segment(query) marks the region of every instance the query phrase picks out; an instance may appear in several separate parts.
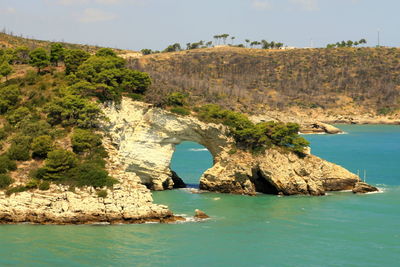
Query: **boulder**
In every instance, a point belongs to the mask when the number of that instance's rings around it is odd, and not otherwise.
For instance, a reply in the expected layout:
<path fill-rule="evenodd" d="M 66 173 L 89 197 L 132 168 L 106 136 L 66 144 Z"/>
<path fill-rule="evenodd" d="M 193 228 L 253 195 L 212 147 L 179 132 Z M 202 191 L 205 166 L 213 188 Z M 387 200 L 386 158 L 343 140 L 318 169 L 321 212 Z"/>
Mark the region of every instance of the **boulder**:
<path fill-rule="evenodd" d="M 379 191 L 379 189 L 364 182 L 358 182 L 352 190 L 353 193 L 362 194 L 364 193 L 377 192 Z"/>
<path fill-rule="evenodd" d="M 210 218 L 206 213 L 198 209 L 197 210 L 196 208 L 194 217 L 198 219 L 205 219 Z"/>

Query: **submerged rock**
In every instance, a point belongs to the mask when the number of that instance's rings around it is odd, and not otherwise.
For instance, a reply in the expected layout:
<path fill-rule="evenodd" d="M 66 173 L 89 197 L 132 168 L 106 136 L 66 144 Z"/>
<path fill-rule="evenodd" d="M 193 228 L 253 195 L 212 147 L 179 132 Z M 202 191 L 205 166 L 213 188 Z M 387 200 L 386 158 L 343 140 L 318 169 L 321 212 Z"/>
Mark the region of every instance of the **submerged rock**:
<path fill-rule="evenodd" d="M 355 186 L 352 191 L 354 193 L 360 194 L 364 193 L 377 192 L 379 191 L 379 189 L 366 183 L 362 182 L 358 182 Z"/>

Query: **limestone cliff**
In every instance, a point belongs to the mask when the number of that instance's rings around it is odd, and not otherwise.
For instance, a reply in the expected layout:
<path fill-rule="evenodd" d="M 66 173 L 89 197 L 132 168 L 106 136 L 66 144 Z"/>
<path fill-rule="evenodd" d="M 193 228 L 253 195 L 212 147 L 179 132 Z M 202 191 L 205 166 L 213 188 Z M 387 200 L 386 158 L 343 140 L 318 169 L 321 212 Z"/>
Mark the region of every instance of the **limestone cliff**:
<path fill-rule="evenodd" d="M 358 176 L 337 165 L 330 163 L 312 155 L 300 157 L 293 153 L 274 148 L 269 150 L 262 154 L 256 155 L 241 151 L 234 151 L 234 141 L 229 135 L 229 130 L 223 125 L 204 123 L 191 116 L 179 116 L 161 109 L 155 108 L 148 104 L 137 102 L 124 98 L 120 106 L 110 106 L 105 108 L 105 112 L 109 119 L 108 123 L 104 125 L 106 131 L 116 152 L 113 156 L 113 161 L 118 163 L 126 172 L 134 172 L 148 188 L 155 190 L 171 189 L 178 182 L 170 168 L 171 159 L 176 145 L 184 141 L 194 141 L 204 146 L 212 153 L 214 160 L 214 166 L 205 172 L 200 180 L 200 188 L 211 191 L 253 195 L 257 192 L 290 195 L 301 194 L 322 195 L 327 191 L 352 190 L 360 180 Z"/>

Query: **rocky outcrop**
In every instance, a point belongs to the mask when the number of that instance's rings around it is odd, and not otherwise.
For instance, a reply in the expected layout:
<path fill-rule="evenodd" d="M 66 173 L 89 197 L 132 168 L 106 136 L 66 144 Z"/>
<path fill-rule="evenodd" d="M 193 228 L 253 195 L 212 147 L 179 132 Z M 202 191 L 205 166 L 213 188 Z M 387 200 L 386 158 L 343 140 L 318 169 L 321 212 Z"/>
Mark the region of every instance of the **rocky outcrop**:
<path fill-rule="evenodd" d="M 364 182 L 358 182 L 353 189 L 353 193 L 361 194 L 375 192 L 379 191 L 378 188 L 372 186 Z"/>
<path fill-rule="evenodd" d="M 194 218 L 199 219 L 206 219 L 210 218 L 206 213 L 198 209 L 196 209 L 195 212 Z"/>
<path fill-rule="evenodd" d="M 204 123 L 193 117 L 188 116 L 186 117 L 176 115 L 141 102 L 134 102 L 128 99 L 124 98 L 120 106 L 112 106 L 105 108 L 105 113 L 108 117 L 108 123 L 104 125 L 106 131 L 111 139 L 112 145 L 119 153 L 115 157 L 115 162 L 122 166 L 126 172 L 132 172 L 136 174 L 140 177 L 142 184 L 153 190 L 173 189 L 175 183 L 172 179 L 177 177 L 171 172 L 170 165 L 172 156 L 175 150 L 175 146 L 184 141 L 192 141 L 204 145 L 216 159 L 223 150 L 229 149 L 230 145 L 233 141 L 227 134 L 227 129 L 221 125 Z"/>
<path fill-rule="evenodd" d="M 222 125 L 204 123 L 191 116 L 179 116 L 143 103 L 135 102 L 124 98 L 120 106 L 111 106 L 106 108 L 105 112 L 109 118 L 109 122 L 104 126 L 116 151 L 115 159 L 127 173 L 134 172 L 148 188 L 155 190 L 173 189 L 176 178 L 170 168 L 170 163 L 176 145 L 184 141 L 192 141 L 203 145 L 210 151 L 214 159 L 214 166 L 205 172 L 200 180 L 200 189 L 219 192 L 253 195 L 258 192 L 272 194 L 295 195 L 295 194 L 322 195 L 327 191 L 352 190 L 360 180 L 358 176 L 337 165 L 330 163 L 312 155 L 299 156 L 293 153 L 274 148 L 269 150 L 262 154 L 256 155 L 234 149 L 234 141 L 229 135 L 228 129 Z"/>
<path fill-rule="evenodd" d="M 80 189 L 76 188 L 72 193 L 66 186 L 60 186 L 52 185 L 49 191 L 36 191 L 17 193 L 7 197 L 4 192 L 0 192 L 0 223 L 23 223 L 27 222 L 45 224 L 63 224 L 116 223 L 133 223 L 156 222 L 170 222 L 181 218 L 174 217 L 171 211 L 165 206 L 153 204 L 153 200 L 151 194 L 147 188 L 137 182 L 137 178 L 132 174 L 121 174 L 118 178 L 122 179 L 122 183 L 116 185 L 111 189 L 107 189 L 107 197 L 99 197 L 95 189 L 90 187 Z"/>
<path fill-rule="evenodd" d="M 338 128 L 329 124 L 324 123 L 320 122 L 316 122 L 314 123 L 303 123 L 301 126 L 301 133 L 306 134 L 326 133 L 329 134 L 336 134 L 343 133 L 343 131 L 342 131 Z"/>

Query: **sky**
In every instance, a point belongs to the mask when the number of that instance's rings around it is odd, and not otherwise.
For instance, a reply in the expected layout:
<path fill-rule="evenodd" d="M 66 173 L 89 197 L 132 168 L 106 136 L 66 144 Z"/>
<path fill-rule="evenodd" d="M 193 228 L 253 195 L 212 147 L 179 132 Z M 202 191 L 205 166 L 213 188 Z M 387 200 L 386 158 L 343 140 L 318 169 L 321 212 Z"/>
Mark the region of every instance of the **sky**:
<path fill-rule="evenodd" d="M 380 32 L 381 45 L 392 46 L 400 46 L 400 0 L 395 0 L 0 0 L 0 27 L 16 34 L 45 40 L 70 42 L 136 50 L 146 48 L 161 50 L 173 43 L 180 42 L 184 48 L 188 42 L 211 41 L 214 35 L 226 33 L 236 37 L 235 44 L 242 43 L 244 39 L 259 41 L 263 39 L 270 41 L 280 41 L 289 46 L 300 47 L 324 47 L 328 44 L 343 40 L 352 40 L 367 39 L 369 47 L 377 45 L 378 31 Z"/>

